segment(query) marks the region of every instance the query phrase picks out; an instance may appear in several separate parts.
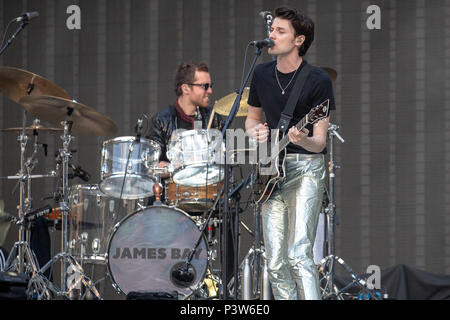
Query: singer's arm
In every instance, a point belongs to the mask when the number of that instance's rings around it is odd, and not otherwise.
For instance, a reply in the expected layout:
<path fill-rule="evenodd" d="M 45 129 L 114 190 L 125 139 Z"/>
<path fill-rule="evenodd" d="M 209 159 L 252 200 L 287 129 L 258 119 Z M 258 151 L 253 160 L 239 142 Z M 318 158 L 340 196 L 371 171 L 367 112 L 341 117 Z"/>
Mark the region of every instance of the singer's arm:
<path fill-rule="evenodd" d="M 255 139 L 260 142 L 263 142 L 267 140 L 269 133 L 269 129 L 267 123 L 263 123 L 263 110 L 261 107 L 257 107 L 249 106 L 247 116 L 245 123 L 245 128 L 249 136 Z"/>

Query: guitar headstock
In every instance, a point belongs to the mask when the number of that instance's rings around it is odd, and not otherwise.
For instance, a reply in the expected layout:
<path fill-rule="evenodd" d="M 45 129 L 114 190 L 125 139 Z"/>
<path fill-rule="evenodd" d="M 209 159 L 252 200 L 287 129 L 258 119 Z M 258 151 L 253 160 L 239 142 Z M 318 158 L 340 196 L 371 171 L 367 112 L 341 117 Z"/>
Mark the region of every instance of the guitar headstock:
<path fill-rule="evenodd" d="M 313 124 L 318 121 L 328 117 L 329 113 L 329 99 L 327 99 L 319 105 L 316 106 L 311 109 L 307 116 L 307 122 L 311 124 Z"/>

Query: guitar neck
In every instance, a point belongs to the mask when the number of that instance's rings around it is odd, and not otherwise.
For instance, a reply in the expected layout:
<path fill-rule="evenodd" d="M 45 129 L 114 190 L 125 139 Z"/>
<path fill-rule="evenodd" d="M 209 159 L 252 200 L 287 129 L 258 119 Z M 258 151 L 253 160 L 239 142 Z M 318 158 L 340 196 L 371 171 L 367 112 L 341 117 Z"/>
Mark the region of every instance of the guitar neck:
<path fill-rule="evenodd" d="M 284 135 L 284 137 L 280 140 L 279 145 L 279 152 L 280 152 L 285 148 L 286 148 L 289 143 L 290 143 L 288 135 Z M 298 130 L 302 130 L 307 124 L 307 116 L 309 115 L 306 115 L 303 119 L 298 122 L 295 126 Z"/>
<path fill-rule="evenodd" d="M 313 124 L 318 121 L 327 117 L 329 113 L 329 98 L 319 105 L 311 109 L 311 111 L 300 120 L 295 126 L 298 130 L 302 130 L 308 123 Z M 261 163 L 266 163 L 264 164 L 272 163 L 273 160 L 276 160 L 281 151 L 285 150 L 290 142 L 288 135 L 284 134 L 282 138 L 278 143 L 278 150 L 273 154 L 269 157 L 265 157 Z"/>

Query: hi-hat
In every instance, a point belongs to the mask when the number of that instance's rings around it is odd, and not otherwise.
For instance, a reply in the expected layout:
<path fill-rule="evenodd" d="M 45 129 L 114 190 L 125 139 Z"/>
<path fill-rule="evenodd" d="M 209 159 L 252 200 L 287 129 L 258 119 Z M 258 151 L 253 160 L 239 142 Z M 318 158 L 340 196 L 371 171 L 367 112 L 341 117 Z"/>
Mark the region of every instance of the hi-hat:
<path fill-rule="evenodd" d="M 46 127 L 40 124 L 40 120 L 39 119 L 35 119 L 32 125 L 24 128 L 22 127 L 16 127 L 10 128 L 0 129 L 0 132 L 21 132 L 25 129 L 26 132 L 42 132 L 59 133 L 63 131 L 63 129 L 61 128 L 52 128 Z"/>
<path fill-rule="evenodd" d="M 71 132 L 99 136 L 109 136 L 114 134 L 119 130 L 114 121 L 107 116 L 102 114 L 87 106 L 72 100 L 51 96 L 25 96 L 18 101 L 26 110 L 37 118 L 50 123 L 61 128 L 62 121 L 72 121 Z"/>
<path fill-rule="evenodd" d="M 13 101 L 19 103 L 21 98 L 29 95 L 34 96 L 47 95 L 70 99 L 70 98 L 66 91 L 50 81 L 38 75 L 25 70 L 11 67 L 0 67 L 0 92 Z"/>
<path fill-rule="evenodd" d="M 328 73 L 333 83 L 337 78 L 337 74 L 336 70 L 333 69 L 328 67 L 320 67 Z"/>
<path fill-rule="evenodd" d="M 215 112 L 221 115 L 228 116 L 232 108 L 237 95 L 238 93 L 234 92 L 223 97 L 217 101 L 215 103 L 213 108 Z M 240 103 L 239 110 L 236 115 L 236 117 L 246 116 L 248 112 L 248 105 L 247 101 L 249 94 L 249 89 L 247 86 L 242 93 L 242 97 Z"/>
<path fill-rule="evenodd" d="M 63 131 L 63 129 L 61 128 L 54 128 L 46 127 L 42 125 L 38 124 L 34 124 L 28 127 L 25 127 L 25 131 L 30 132 L 39 131 L 37 132 L 42 132 L 59 133 Z M 21 127 L 14 127 L 10 128 L 0 129 L 0 132 L 20 132 L 24 129 Z"/>

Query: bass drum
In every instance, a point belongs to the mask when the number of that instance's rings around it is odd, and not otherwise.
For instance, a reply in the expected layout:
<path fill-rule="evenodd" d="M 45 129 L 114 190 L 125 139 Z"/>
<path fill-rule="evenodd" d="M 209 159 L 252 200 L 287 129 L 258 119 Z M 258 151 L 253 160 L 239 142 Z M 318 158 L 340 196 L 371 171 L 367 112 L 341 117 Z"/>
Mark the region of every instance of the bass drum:
<path fill-rule="evenodd" d="M 179 299 L 186 299 L 196 291 L 203 283 L 208 264 L 208 248 L 204 235 L 200 236 L 200 231 L 196 224 L 190 216 L 180 209 L 160 205 L 148 207 L 135 212 L 124 218 L 113 230 L 108 246 L 107 262 L 108 270 L 115 288 L 125 294 L 132 292 L 159 292 L 170 293 L 177 292 Z M 191 277 L 183 278 L 181 282 L 179 277 L 174 275 L 180 268 L 184 268 L 192 249 L 200 237 L 200 242 L 188 268 Z"/>

